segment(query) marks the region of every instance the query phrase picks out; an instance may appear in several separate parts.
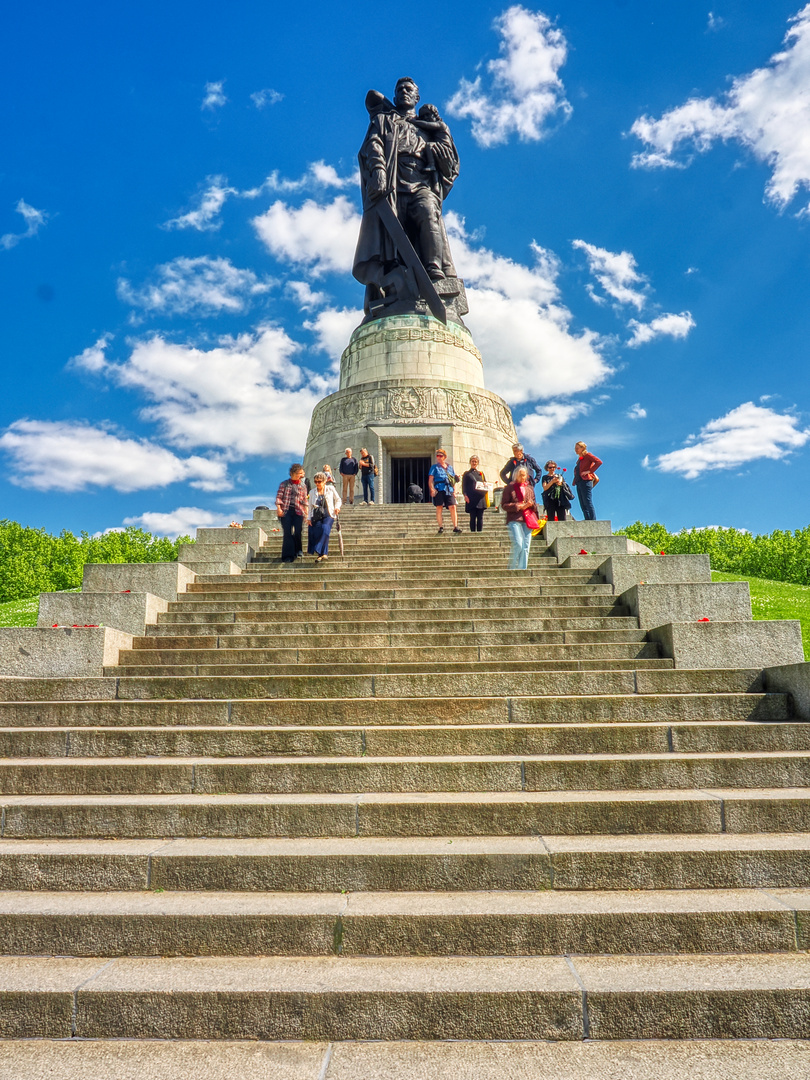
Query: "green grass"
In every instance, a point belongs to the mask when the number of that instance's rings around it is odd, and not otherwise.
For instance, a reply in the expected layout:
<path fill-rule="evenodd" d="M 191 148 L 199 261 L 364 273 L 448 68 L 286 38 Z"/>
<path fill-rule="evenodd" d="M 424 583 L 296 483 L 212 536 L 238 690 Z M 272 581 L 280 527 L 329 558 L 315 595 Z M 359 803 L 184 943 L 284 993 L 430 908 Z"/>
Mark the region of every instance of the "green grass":
<path fill-rule="evenodd" d="M 35 596 L 18 600 L 14 600 L 0 603 L 0 627 L 14 627 L 37 626 L 39 594 Z M 78 589 L 59 590 L 66 592 L 78 592 L 82 590 Z"/>
<path fill-rule="evenodd" d="M 38 611 L 39 595 L 21 600 L 16 600 L 0 603 L 0 626 L 9 627 L 36 626 Z"/>
<path fill-rule="evenodd" d="M 754 577 L 748 577 L 724 572 L 712 571 L 712 581 L 748 581 L 750 589 L 754 619 L 798 619 L 801 623 L 805 659 L 810 661 L 810 586 L 791 584 Z"/>

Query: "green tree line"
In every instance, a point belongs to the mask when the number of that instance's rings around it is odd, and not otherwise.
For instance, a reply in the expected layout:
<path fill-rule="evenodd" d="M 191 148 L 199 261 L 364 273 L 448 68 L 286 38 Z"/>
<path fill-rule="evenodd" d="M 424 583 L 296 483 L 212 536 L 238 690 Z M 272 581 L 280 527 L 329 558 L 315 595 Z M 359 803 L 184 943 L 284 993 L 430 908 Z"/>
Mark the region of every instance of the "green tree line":
<path fill-rule="evenodd" d="M 9 520 L 1 520 L 0 525 L 0 602 L 27 598 L 42 592 L 70 589 L 81 586 L 84 563 L 133 563 L 174 561 L 177 557 L 179 544 L 191 541 L 186 535 L 174 541 L 164 537 L 157 537 L 142 529 L 131 527 L 97 536 L 82 532 L 79 537 L 66 530 L 55 536 L 42 529 L 29 528 Z"/>
<path fill-rule="evenodd" d="M 772 533 L 756 535 L 734 529 L 714 528 L 686 530 L 673 534 L 659 523 L 636 522 L 619 531 L 630 538 L 647 546 L 656 553 L 679 554 L 704 553 L 710 555 L 712 570 L 810 586 L 810 526 L 792 532 L 777 530 Z"/>

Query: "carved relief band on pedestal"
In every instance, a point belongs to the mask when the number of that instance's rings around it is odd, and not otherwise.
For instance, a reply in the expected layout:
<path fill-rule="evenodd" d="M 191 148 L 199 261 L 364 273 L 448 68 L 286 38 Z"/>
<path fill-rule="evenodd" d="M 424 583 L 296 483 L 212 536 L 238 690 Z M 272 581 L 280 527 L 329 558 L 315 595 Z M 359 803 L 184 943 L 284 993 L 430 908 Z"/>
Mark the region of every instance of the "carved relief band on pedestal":
<path fill-rule="evenodd" d="M 351 392 L 341 391 L 320 402 L 313 411 L 309 436 L 310 441 L 335 428 L 360 427 L 370 423 L 388 421 L 407 423 L 440 420 L 461 422 L 466 425 L 495 429 L 514 440 L 516 435 L 510 409 L 497 397 L 465 390 L 451 389 L 434 385 L 384 388 Z"/>

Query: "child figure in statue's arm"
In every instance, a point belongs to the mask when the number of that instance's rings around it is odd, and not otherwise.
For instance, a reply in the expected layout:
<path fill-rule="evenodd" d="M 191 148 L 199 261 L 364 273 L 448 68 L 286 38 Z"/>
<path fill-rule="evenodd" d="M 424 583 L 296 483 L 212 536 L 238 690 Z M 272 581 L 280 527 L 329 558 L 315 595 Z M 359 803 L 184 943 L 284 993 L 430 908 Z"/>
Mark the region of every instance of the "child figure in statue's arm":
<path fill-rule="evenodd" d="M 435 105 L 426 103 L 422 105 L 412 123 L 421 130 L 428 144 L 428 158 L 432 171 L 436 171 L 436 183 L 437 193 L 442 199 L 447 194 L 442 181 L 446 178 L 452 183 L 458 171 L 458 159 L 456 149 L 448 126 L 442 119 Z"/>

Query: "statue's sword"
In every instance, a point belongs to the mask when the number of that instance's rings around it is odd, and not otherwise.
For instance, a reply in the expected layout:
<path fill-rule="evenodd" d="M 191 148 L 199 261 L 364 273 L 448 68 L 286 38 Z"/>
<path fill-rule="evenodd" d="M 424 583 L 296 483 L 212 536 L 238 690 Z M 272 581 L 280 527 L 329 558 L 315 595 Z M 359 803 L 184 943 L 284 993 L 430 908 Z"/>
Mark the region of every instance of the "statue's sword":
<path fill-rule="evenodd" d="M 446 325 L 447 315 L 445 307 L 434 285 L 400 222 L 386 198 L 382 197 L 373 204 L 383 225 L 389 234 L 405 264 L 413 274 L 420 291 L 434 317 Z"/>

